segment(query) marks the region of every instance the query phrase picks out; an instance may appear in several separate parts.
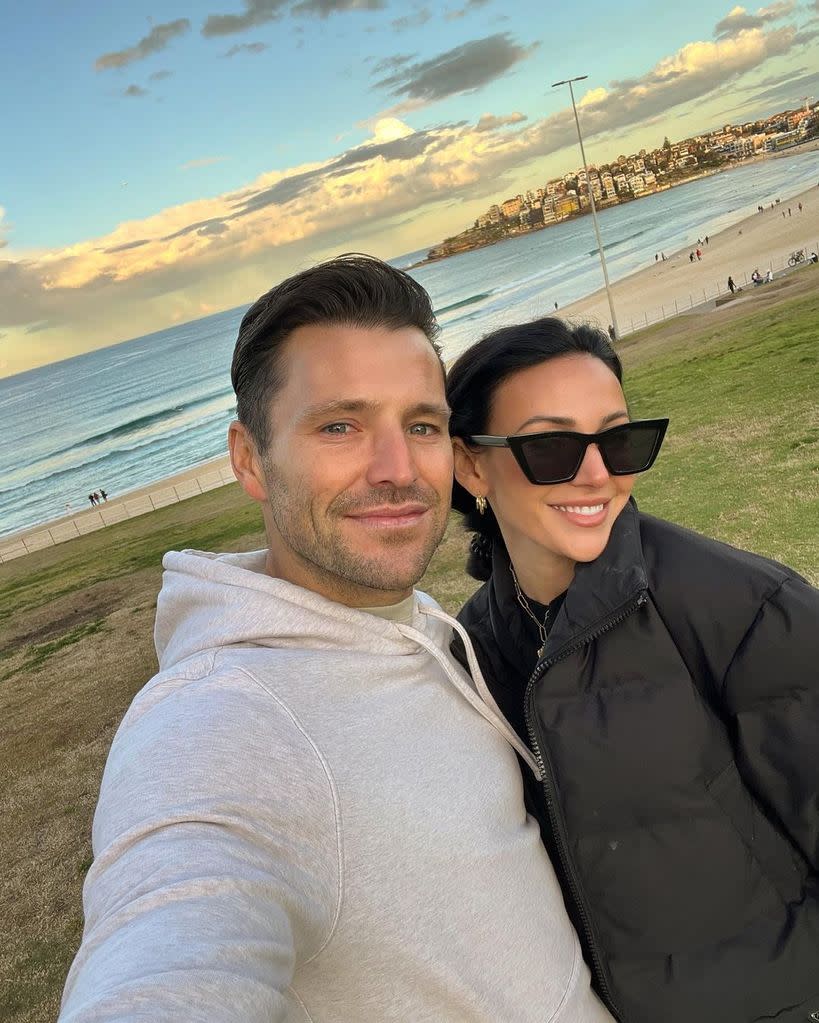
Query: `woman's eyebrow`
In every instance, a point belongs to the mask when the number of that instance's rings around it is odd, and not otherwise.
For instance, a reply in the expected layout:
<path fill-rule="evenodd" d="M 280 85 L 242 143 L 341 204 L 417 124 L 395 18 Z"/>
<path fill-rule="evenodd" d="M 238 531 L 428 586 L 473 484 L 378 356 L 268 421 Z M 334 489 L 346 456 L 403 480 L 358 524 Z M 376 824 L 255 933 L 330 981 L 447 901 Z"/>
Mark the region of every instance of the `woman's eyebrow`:
<path fill-rule="evenodd" d="M 564 417 L 544 415 L 539 415 L 531 417 L 518 427 L 517 433 L 535 423 L 548 423 L 570 429 L 576 425 L 576 420 L 570 417 Z M 623 409 L 618 411 L 607 414 L 600 422 L 601 428 L 618 419 L 629 416 L 627 410 Z"/>

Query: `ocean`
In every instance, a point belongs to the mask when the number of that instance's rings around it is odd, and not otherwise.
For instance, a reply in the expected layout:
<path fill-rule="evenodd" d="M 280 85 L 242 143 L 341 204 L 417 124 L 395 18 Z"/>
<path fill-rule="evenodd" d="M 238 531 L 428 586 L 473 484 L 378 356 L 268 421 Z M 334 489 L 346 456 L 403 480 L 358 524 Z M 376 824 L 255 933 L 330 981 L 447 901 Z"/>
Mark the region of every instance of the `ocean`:
<path fill-rule="evenodd" d="M 235 409 L 228 371 L 239 322 L 247 307 L 243 306 L 0 380 L 0 435 L 7 439 L 0 452 L 0 537 L 88 507 L 88 494 L 103 487 L 113 498 L 225 453 L 227 428 Z M 591 217 L 587 216 L 409 271 L 430 292 L 441 326 L 445 359 L 453 358 L 491 328 L 547 314 L 603 286 Z M 656 251 L 670 253 L 725 228 L 779 198 L 785 199 L 819 182 L 819 152 L 815 151 L 743 166 L 600 212 L 599 219 L 610 279 L 617 280 L 652 262 Z M 426 249 L 390 260 L 397 267 L 408 267 L 425 257 Z"/>

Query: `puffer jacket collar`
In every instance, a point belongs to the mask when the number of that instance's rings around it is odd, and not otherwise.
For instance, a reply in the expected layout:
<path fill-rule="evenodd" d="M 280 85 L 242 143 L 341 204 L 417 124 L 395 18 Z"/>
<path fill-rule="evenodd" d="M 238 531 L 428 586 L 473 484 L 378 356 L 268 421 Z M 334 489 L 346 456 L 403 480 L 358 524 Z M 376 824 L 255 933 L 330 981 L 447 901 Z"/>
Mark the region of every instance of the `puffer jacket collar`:
<path fill-rule="evenodd" d="M 608 544 L 600 556 L 592 562 L 577 564 L 574 578 L 548 637 L 544 657 L 550 659 L 569 643 L 575 641 L 580 633 L 591 632 L 646 590 L 648 582 L 640 535 L 639 514 L 632 498 L 615 521 Z M 528 636 L 528 619 L 522 614 L 517 599 L 507 551 L 503 544 L 495 543 L 493 551 L 493 566 L 489 589 L 489 623 L 492 633 L 507 649 L 522 649 L 532 644 Z"/>

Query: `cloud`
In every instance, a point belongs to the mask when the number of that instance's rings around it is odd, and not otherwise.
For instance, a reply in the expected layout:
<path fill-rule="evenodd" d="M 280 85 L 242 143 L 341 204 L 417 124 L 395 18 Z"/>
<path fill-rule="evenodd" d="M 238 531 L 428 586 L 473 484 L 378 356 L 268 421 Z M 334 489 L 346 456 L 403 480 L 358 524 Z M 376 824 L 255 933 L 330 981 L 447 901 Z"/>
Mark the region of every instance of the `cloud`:
<path fill-rule="evenodd" d="M 326 18 L 335 13 L 350 11 L 375 11 L 385 9 L 387 5 L 385 0 L 302 0 L 292 8 L 293 15 L 306 14 Z"/>
<path fill-rule="evenodd" d="M 229 226 L 221 221 L 215 220 L 198 229 L 197 234 L 202 237 L 213 235 L 220 235 L 225 233 L 230 230 Z"/>
<path fill-rule="evenodd" d="M 173 72 L 169 70 L 159 70 L 152 73 L 148 76 L 149 81 L 158 81 L 165 80 L 173 75 Z"/>
<path fill-rule="evenodd" d="M 714 33 L 717 38 L 724 38 L 732 36 L 749 29 L 761 28 L 767 23 L 782 19 L 793 13 L 796 8 L 796 0 L 777 0 L 766 7 L 760 7 L 755 15 L 750 13 L 743 6 L 735 6 L 715 27 Z"/>
<path fill-rule="evenodd" d="M 408 63 L 415 58 L 416 54 L 398 54 L 381 59 L 375 64 L 370 72 L 373 76 L 381 74 L 386 71 L 396 71 Z"/>
<path fill-rule="evenodd" d="M 414 13 L 409 15 L 403 16 L 392 20 L 391 25 L 398 32 L 421 26 L 431 20 L 432 14 L 428 7 L 423 7 Z"/>
<path fill-rule="evenodd" d="M 222 36 L 237 33 L 281 18 L 289 0 L 244 0 L 245 11 L 241 14 L 212 14 L 208 16 L 202 28 L 202 35 L 206 37 Z"/>
<path fill-rule="evenodd" d="M 502 127 L 513 124 L 517 124 L 527 120 L 527 116 L 520 112 L 516 111 L 508 115 L 497 116 L 489 113 L 483 114 L 476 125 L 475 130 L 480 132 L 485 131 L 494 131 Z"/>
<path fill-rule="evenodd" d="M 450 21 L 458 20 L 466 16 L 472 12 L 485 6 L 491 1 L 489 0 L 469 0 L 463 8 L 452 10 L 446 13 L 446 19 Z"/>
<path fill-rule="evenodd" d="M 0 260 L 0 330 L 14 329 L 18 338 L 29 325 L 49 323 L 80 339 L 101 325 L 117 321 L 133 334 L 170 321 L 171 316 L 196 316 L 200 299 L 222 308 L 240 304 L 269 287 L 277 275 L 330 251 L 387 237 L 392 226 L 411 216 L 439 231 L 441 209 L 484 196 L 498 198 L 513 174 L 535 176 L 538 159 L 569 147 L 576 163 L 574 122 L 567 94 L 563 110 L 530 122 L 519 112 L 484 113 L 476 123 L 443 124 L 416 131 L 395 117 L 377 121 L 365 141 L 327 159 L 270 171 L 238 189 L 159 210 L 151 216 L 120 224 L 110 234 L 25 258 Z M 667 125 L 670 112 L 680 105 L 698 103 L 718 89 L 741 91 L 743 74 L 763 67 L 768 58 L 786 55 L 796 46 L 794 27 L 746 30 L 729 39 L 689 44 L 633 79 L 609 82 L 604 91 L 594 88 L 581 97 L 581 121 L 586 142 L 662 117 Z M 473 80 L 464 75 L 455 84 Z M 795 87 L 793 78 L 781 86 Z"/>
<path fill-rule="evenodd" d="M 147 90 L 136 84 L 130 84 L 121 94 L 126 97 L 139 98 L 149 95 Z"/>
<path fill-rule="evenodd" d="M 179 169 L 186 171 L 213 165 L 224 161 L 228 158 L 224 156 L 209 156 L 191 160 L 181 165 Z"/>
<path fill-rule="evenodd" d="M 150 243 L 150 239 L 139 239 L 128 242 L 102 250 L 107 254 L 111 254 L 130 250 Z"/>
<path fill-rule="evenodd" d="M 134 45 L 123 50 L 102 55 L 96 61 L 94 66 L 97 71 L 123 67 L 134 62 L 144 59 L 149 56 L 166 48 L 171 40 L 189 31 L 191 26 L 189 19 L 184 18 L 154 26 L 149 33 Z"/>
<path fill-rule="evenodd" d="M 212 14 L 207 17 L 202 28 L 202 34 L 206 37 L 224 36 L 240 32 L 281 19 L 292 0 L 243 0 L 244 10 L 241 14 Z M 335 13 L 360 10 L 371 11 L 385 9 L 387 0 L 302 0 L 290 9 L 293 15 L 314 15 L 325 19 Z"/>
<path fill-rule="evenodd" d="M 455 94 L 474 91 L 501 76 L 517 63 L 528 58 L 540 44 L 536 42 L 526 47 L 515 44 L 508 33 L 501 33 L 486 38 L 470 41 L 429 60 L 398 68 L 394 73 L 376 83 L 377 87 L 385 89 L 393 95 L 427 103 L 436 101 Z"/>
<path fill-rule="evenodd" d="M 231 58 L 241 53 L 258 54 L 268 49 L 270 45 L 260 42 L 237 44 L 233 46 L 222 55 L 226 58 Z"/>
<path fill-rule="evenodd" d="M 748 119 L 763 115 L 772 108 L 795 107 L 800 106 L 805 95 L 819 95 L 819 72 L 802 67 L 789 70 L 777 78 L 770 78 L 755 84 L 754 90 L 748 90 L 752 95 L 737 108 L 743 111 L 743 116 Z"/>

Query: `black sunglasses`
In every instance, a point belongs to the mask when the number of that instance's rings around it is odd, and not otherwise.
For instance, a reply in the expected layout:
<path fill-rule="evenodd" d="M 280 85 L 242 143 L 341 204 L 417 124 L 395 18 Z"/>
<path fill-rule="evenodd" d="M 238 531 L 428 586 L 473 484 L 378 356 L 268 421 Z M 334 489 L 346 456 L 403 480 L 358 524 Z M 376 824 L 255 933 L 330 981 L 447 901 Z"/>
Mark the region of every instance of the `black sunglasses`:
<path fill-rule="evenodd" d="M 507 436 L 475 435 L 468 438 L 468 442 L 480 446 L 509 447 L 530 483 L 542 485 L 566 482 L 573 480 L 579 471 L 589 445 L 595 443 L 610 475 L 630 475 L 644 472 L 652 466 L 658 454 L 669 422 L 667 418 L 629 422 L 595 434 L 588 434 L 566 431 L 555 431 Z"/>

